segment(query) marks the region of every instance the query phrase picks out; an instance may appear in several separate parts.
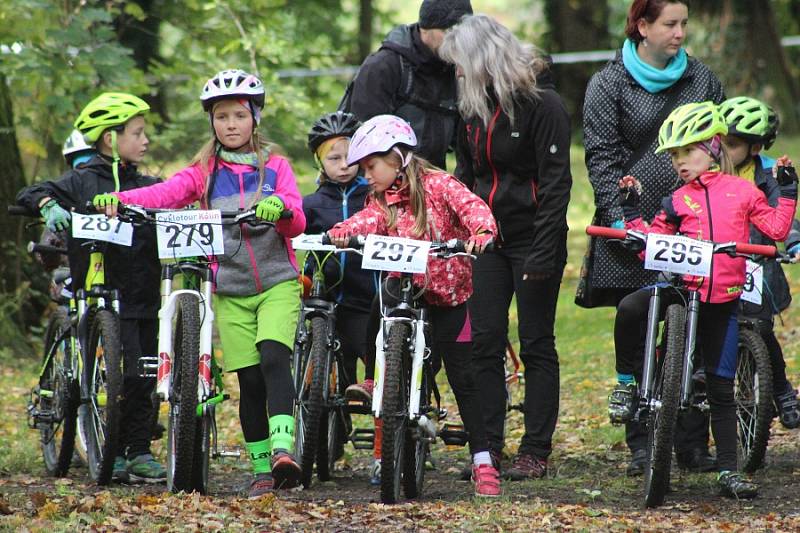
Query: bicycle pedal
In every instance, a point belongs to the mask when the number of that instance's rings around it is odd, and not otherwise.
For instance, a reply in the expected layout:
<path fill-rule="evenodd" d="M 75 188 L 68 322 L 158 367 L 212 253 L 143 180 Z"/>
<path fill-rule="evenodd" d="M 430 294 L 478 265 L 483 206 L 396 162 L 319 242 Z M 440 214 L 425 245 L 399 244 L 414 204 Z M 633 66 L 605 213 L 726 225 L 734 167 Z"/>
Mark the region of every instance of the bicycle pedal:
<path fill-rule="evenodd" d="M 347 400 L 346 405 L 347 410 L 352 414 L 362 414 L 362 415 L 371 413 L 371 402 L 367 402 L 362 400 Z"/>
<path fill-rule="evenodd" d="M 456 424 L 446 423 L 443 428 L 439 431 L 438 435 L 447 446 L 463 446 L 467 444 L 468 440 L 468 434 L 464 429 L 462 424 Z"/>
<path fill-rule="evenodd" d="M 355 449 L 373 449 L 375 437 L 375 433 L 374 429 L 358 428 L 353 431 L 350 439 Z"/>
<path fill-rule="evenodd" d="M 225 457 L 234 458 L 241 458 L 241 451 L 237 450 L 218 450 L 213 454 L 214 458 L 227 458 Z"/>
<path fill-rule="evenodd" d="M 146 378 L 157 378 L 159 357 L 155 356 L 142 356 L 138 358 L 139 373 L 139 377 Z"/>

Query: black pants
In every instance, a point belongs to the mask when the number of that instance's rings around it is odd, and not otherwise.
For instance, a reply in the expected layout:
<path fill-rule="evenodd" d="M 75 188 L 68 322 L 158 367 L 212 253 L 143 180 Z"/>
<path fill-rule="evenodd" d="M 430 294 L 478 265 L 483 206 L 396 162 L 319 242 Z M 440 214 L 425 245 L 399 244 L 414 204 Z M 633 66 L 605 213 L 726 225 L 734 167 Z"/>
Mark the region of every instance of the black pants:
<path fill-rule="evenodd" d="M 777 396 L 786 392 L 792 388 L 792 387 L 786 376 L 786 366 L 781 346 L 774 332 L 774 321 L 758 320 L 758 330 L 768 349 L 773 377 L 773 395 Z"/>
<path fill-rule="evenodd" d="M 498 452 L 503 449 L 506 412 L 505 355 L 508 332 L 508 312 L 512 297 L 516 294 L 520 345 L 520 358 L 524 366 L 525 398 L 523 406 L 525 429 L 518 451 L 544 459 L 550 455 L 559 406 L 559 362 L 555 345 L 554 326 L 557 301 L 561 279 L 566 258 L 566 250 L 562 250 L 558 271 L 544 281 L 523 280 L 523 265 L 528 251 L 527 247 L 508 247 L 478 256 L 473 268 L 474 291 L 469 303 L 474 342 L 474 359 L 489 446 Z"/>
<path fill-rule="evenodd" d="M 738 332 L 737 311 L 738 301 L 729 302 L 718 304 L 701 303 L 698 321 L 697 347 L 706 371 L 706 386 L 711 412 L 711 425 L 717 445 L 718 461 L 721 470 L 736 470 L 736 410 L 733 394 L 733 381 L 736 365 Z M 623 374 L 633 374 L 641 383 L 643 362 L 642 334 L 646 327 L 650 290 L 645 288 L 626 296 L 619 304 L 615 326 L 615 337 L 617 372 Z M 660 313 L 662 317 L 668 305 L 684 301 L 679 293 L 671 288 L 661 292 Z M 707 424 L 699 422 L 696 410 L 689 410 L 694 419 L 681 419 L 678 428 L 707 428 Z M 676 451 L 680 453 L 689 449 L 699 443 L 695 438 L 676 438 Z M 625 437 L 632 450 L 646 446 L 646 436 L 640 427 L 633 433 L 637 438 L 631 447 L 631 440 Z M 690 448 L 682 448 L 688 444 Z"/>
<path fill-rule="evenodd" d="M 358 310 L 338 305 L 336 309 L 336 329 L 341 345 L 345 373 L 343 386 L 346 387 L 351 384 L 357 382 L 356 376 L 357 362 L 358 358 L 364 358 L 367 351 L 367 326 L 370 315 L 369 310 Z M 372 379 L 374 372 L 374 363 L 373 366 L 373 373 L 365 374 L 365 378 Z"/>
<path fill-rule="evenodd" d="M 122 418 L 119 455 L 126 456 L 130 459 L 150 453 L 150 444 L 155 413 L 155 407 L 152 396 L 156 379 L 140 377 L 138 360 L 142 355 L 157 356 L 157 343 L 158 321 L 154 319 L 121 319 L 120 323 L 123 357 L 123 390 L 124 398 L 121 403 Z"/>
<path fill-rule="evenodd" d="M 438 353 L 443 361 L 450 386 L 453 392 L 465 430 L 469 436 L 470 453 L 474 454 L 489 449 L 484 424 L 482 419 L 478 388 L 474 371 L 469 312 L 465 303 L 455 307 L 428 306 L 428 316 L 431 327 L 432 343 L 432 354 Z M 380 314 L 377 295 L 373 303 L 367 333 L 367 368 L 373 370 L 376 351 L 375 340 L 379 330 Z M 383 285 L 383 303 L 387 306 L 395 306 L 399 292 L 399 280 L 395 278 L 387 278 Z"/>

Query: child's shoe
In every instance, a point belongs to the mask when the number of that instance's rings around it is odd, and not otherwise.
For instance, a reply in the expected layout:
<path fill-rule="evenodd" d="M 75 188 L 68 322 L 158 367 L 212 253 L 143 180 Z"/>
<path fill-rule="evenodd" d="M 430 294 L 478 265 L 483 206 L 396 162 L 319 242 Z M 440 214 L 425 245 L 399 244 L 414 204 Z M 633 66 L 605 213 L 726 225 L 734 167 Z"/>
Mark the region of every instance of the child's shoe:
<path fill-rule="evenodd" d="M 294 457 L 286 449 L 277 449 L 272 452 L 271 463 L 272 474 L 274 481 L 274 487 L 277 489 L 289 489 L 298 486 L 301 473 L 301 470 Z"/>
<path fill-rule="evenodd" d="M 119 483 L 124 483 L 126 484 L 130 482 L 130 478 L 127 467 L 127 462 L 125 458 L 121 456 L 117 456 L 114 463 L 112 473 L 112 481 Z"/>
<path fill-rule="evenodd" d="M 490 464 L 472 465 L 472 480 L 474 484 L 475 495 L 481 497 L 496 497 L 502 494 L 500 483 L 500 478 L 499 473 L 493 465 Z"/>
<path fill-rule="evenodd" d="M 745 499 L 754 498 L 758 492 L 758 485 L 744 477 L 741 473 L 730 471 L 721 471 L 718 476 L 718 484 L 720 488 L 720 493 L 724 496 L 739 499 Z"/>
<path fill-rule="evenodd" d="M 271 473 L 256 473 L 251 483 L 249 489 L 248 499 L 256 499 L 264 495 L 274 491 L 274 479 Z"/>
<path fill-rule="evenodd" d="M 370 470 L 370 485 L 377 486 L 381 484 L 381 463 L 380 459 L 375 459 L 373 464 Z"/>
<path fill-rule="evenodd" d="M 790 385 L 785 392 L 775 396 L 775 404 L 781 424 L 788 429 L 794 429 L 800 427 L 800 411 L 798 407 L 797 391 Z"/>
<path fill-rule="evenodd" d="M 348 386 L 345 392 L 345 397 L 347 400 L 360 401 L 371 404 L 374 387 L 374 380 L 370 379 L 366 379 L 362 383 L 358 383 Z"/>
<path fill-rule="evenodd" d="M 148 454 L 139 455 L 128 461 L 127 470 L 131 480 L 135 482 L 154 483 L 166 482 L 166 470 L 160 463 L 155 460 L 152 454 Z"/>
<path fill-rule="evenodd" d="M 633 419 L 638 401 L 638 388 L 635 383 L 625 384 L 619 382 L 615 388 L 609 396 L 609 401 L 608 410 L 610 421 L 614 424 L 622 424 L 628 422 Z"/>

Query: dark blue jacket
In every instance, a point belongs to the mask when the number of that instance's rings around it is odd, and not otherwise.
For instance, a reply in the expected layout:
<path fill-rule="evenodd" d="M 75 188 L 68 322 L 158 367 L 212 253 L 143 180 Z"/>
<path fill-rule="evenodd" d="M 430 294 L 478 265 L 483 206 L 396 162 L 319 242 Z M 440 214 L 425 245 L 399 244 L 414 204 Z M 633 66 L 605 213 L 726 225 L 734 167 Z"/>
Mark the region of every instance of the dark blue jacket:
<path fill-rule="evenodd" d="M 790 289 L 787 280 L 780 264 L 773 260 L 765 260 L 763 264 L 764 274 L 764 285 L 762 289 L 762 305 L 742 301 L 742 311 L 745 316 L 768 320 L 788 307 L 791 301 Z M 779 186 L 773 175 L 773 168 L 776 161 L 761 155 L 755 157 L 755 184 L 765 195 L 771 206 L 776 206 L 780 195 Z M 789 234 L 784 242 L 787 250 L 794 245 L 800 243 L 800 221 L 795 219 Z M 750 242 L 756 244 L 775 245 L 774 241 L 764 235 L 751 224 L 750 231 Z"/>
<path fill-rule="evenodd" d="M 346 219 L 363 209 L 368 191 L 367 180 L 359 176 L 347 185 L 342 185 L 328 181 L 321 184 L 316 192 L 303 198 L 303 208 L 307 223 L 305 233 L 310 234 L 318 234 L 328 230 L 337 223 Z M 340 253 L 328 259 L 324 266 L 327 287 L 334 287 L 327 296 L 343 306 L 357 310 L 368 311 L 375 293 L 375 283 L 372 271 L 361 269 L 361 256 L 350 253 Z M 306 258 L 306 274 L 310 276 L 316 266 L 316 262 L 310 253 Z M 341 279 L 341 283 L 334 286 Z"/>

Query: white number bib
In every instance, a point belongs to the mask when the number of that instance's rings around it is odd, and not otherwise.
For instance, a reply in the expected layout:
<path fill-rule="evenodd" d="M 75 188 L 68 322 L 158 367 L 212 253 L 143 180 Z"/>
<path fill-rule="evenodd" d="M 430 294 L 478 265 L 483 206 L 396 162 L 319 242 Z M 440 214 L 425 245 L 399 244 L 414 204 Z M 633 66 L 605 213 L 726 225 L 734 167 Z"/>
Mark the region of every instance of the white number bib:
<path fill-rule="evenodd" d="M 425 273 L 431 242 L 397 237 L 384 236 L 371 234 L 367 236 L 363 252 L 362 268 L 376 270 L 410 273 Z"/>
<path fill-rule="evenodd" d="M 331 251 L 336 250 L 336 246 L 332 245 L 326 245 L 322 244 L 323 234 L 311 235 L 302 234 L 295 237 L 291 240 L 293 248 L 296 250 L 313 251 Z"/>
<path fill-rule="evenodd" d="M 645 264 L 646 269 L 698 276 L 710 276 L 713 253 L 713 243 L 700 241 L 683 236 L 651 233 L 647 237 Z"/>
<path fill-rule="evenodd" d="M 762 265 L 747 259 L 746 264 L 746 278 L 743 292 L 740 299 L 758 305 L 762 305 L 763 270 Z"/>
<path fill-rule="evenodd" d="M 109 219 L 103 214 L 95 214 L 89 215 L 76 213 L 72 212 L 72 236 L 77 238 L 104 241 L 124 246 L 132 246 L 133 228 L 132 224 L 116 219 Z"/>
<path fill-rule="evenodd" d="M 223 236 L 221 222 L 221 214 L 219 210 L 182 210 L 155 214 L 158 224 L 156 225 L 159 258 L 164 259 L 200 256 L 223 255 L 224 250 Z"/>

